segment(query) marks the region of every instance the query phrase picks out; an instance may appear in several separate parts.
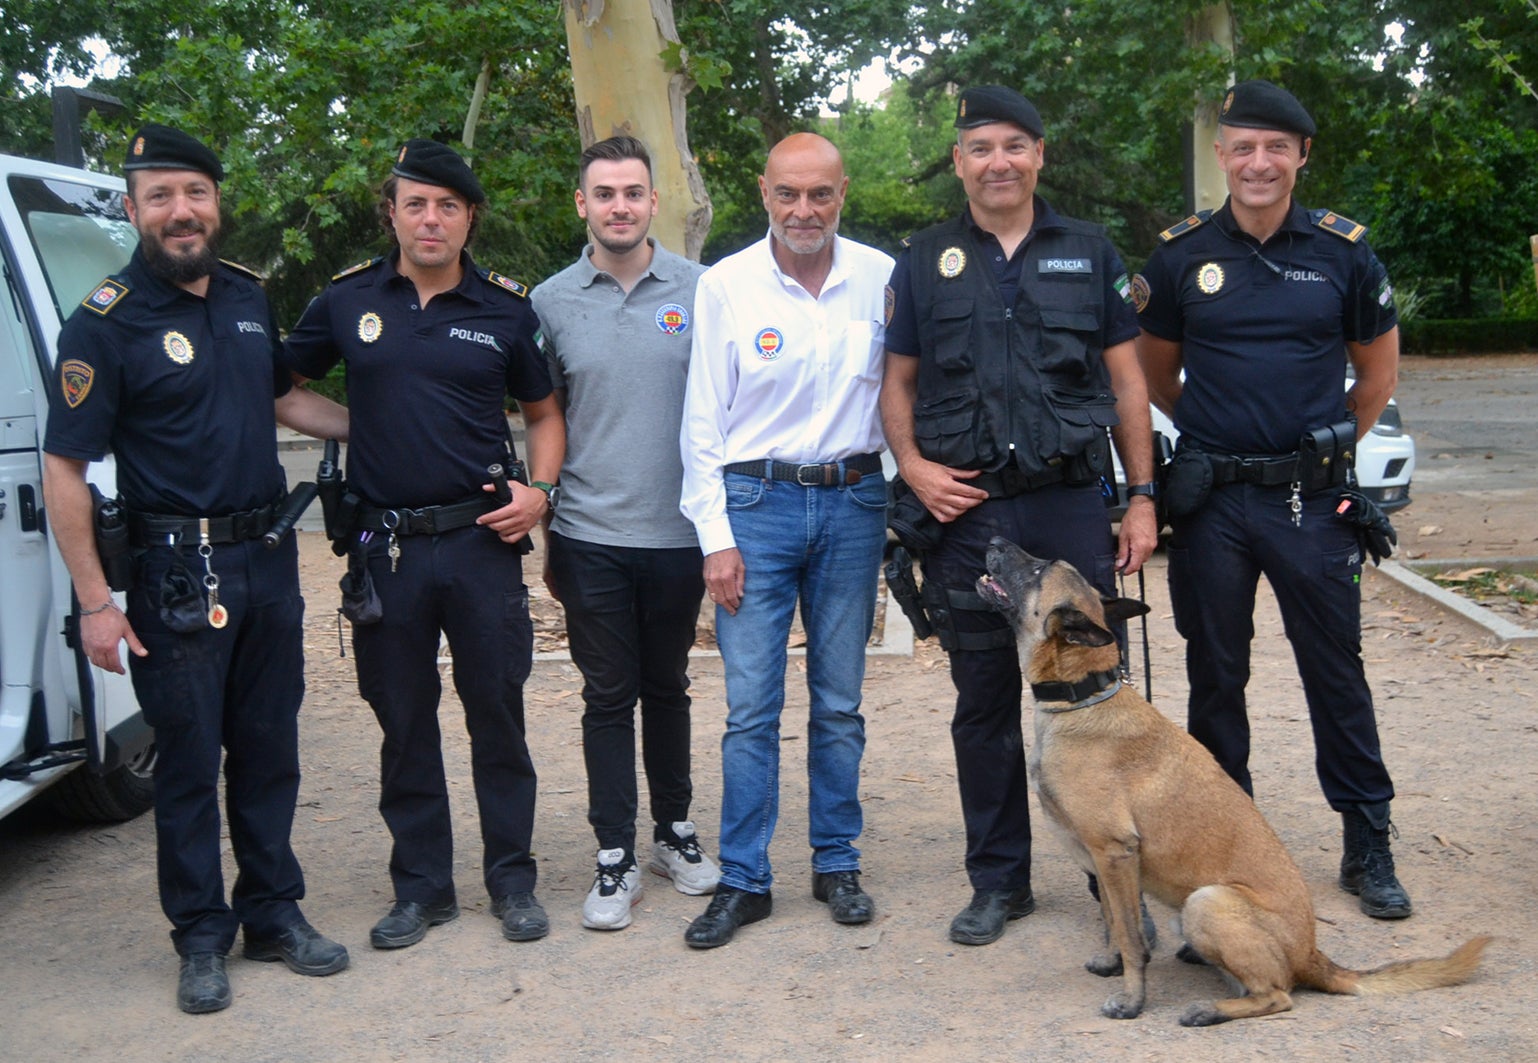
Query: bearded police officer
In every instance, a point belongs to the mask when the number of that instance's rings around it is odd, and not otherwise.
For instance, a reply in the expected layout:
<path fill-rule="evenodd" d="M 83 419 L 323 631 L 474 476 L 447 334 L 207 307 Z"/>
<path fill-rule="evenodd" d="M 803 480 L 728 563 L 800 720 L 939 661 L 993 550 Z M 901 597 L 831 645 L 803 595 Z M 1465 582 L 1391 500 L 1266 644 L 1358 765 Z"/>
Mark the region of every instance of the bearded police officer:
<path fill-rule="evenodd" d="M 1312 118 L 1289 92 L 1263 80 L 1235 85 L 1223 99 L 1216 151 L 1230 194 L 1222 208 L 1193 216 L 1167 231 L 1134 286 L 1142 330 L 1138 348 L 1155 402 L 1172 417 L 1182 436 L 1170 480 L 1171 526 L 1170 581 L 1175 620 L 1187 643 L 1190 730 L 1247 791 L 1252 791 L 1245 697 L 1257 580 L 1264 573 L 1272 587 L 1298 664 L 1314 733 L 1317 771 L 1325 796 L 1345 822 L 1340 883 L 1371 917 L 1408 917 L 1412 904 L 1395 876 L 1388 835 L 1393 787 L 1384 763 L 1360 650 L 1360 581 L 1363 543 L 1377 554 L 1389 550 L 1392 531 L 1373 505 L 1344 482 L 1355 439 L 1372 427 L 1397 384 L 1398 330 L 1387 274 L 1363 238 L 1364 227 L 1327 210 L 1306 210 L 1292 196 L 1316 129 Z M 1355 368 L 1355 383 L 1345 391 L 1347 363 Z"/>
<path fill-rule="evenodd" d="M 231 1001 L 224 959 L 241 927 L 247 958 L 283 962 L 302 975 L 329 975 L 348 966 L 347 950 L 311 929 L 299 909 L 304 879 L 289 840 L 299 780 L 297 715 L 303 695 L 302 616 L 296 545 L 287 537 L 272 550 L 261 544 L 284 497 L 284 475 L 277 459 L 274 418 L 311 434 L 346 438 L 346 410 L 301 389 L 292 389 L 277 356 L 277 335 L 267 298 L 253 274 L 217 259 L 222 166 L 214 152 L 185 132 L 153 123 L 137 131 L 127 152 L 125 209 L 141 240 L 124 271 L 101 282 L 62 330 L 45 444 L 44 477 L 49 524 L 75 585 L 82 646 L 93 664 L 121 674 L 120 643 L 128 643 L 133 687 L 157 742 L 154 794 L 159 891 L 181 962 L 177 1004 L 189 1014 L 221 1010 Z M 111 598 L 93 533 L 93 505 L 85 467 L 112 451 L 134 551 L 134 585 L 121 612 Z M 223 886 L 218 791 L 223 749 L 228 825 L 238 876 L 228 903 Z"/>
<path fill-rule="evenodd" d="M 966 863 L 974 898 L 950 925 L 950 937 L 961 944 L 987 944 L 1003 934 L 1005 922 L 1033 911 L 1026 767 L 1021 726 L 1022 677 L 1013 638 L 1002 616 L 987 608 L 973 591 L 990 538 L 1001 535 L 1040 557 L 1069 560 L 1106 593 L 1114 589 L 1114 572 L 1136 573 L 1155 547 L 1150 418 L 1146 388 L 1135 358 L 1136 318 L 1125 295 L 1127 274 L 1100 228 L 1062 216 L 1034 191 L 1044 162 L 1043 124 L 1035 107 L 1015 90 L 998 86 L 968 87 L 959 97 L 953 163 L 969 202 L 961 216 L 912 236 L 892 275 L 882 411 L 886 437 L 911 495 L 901 533 L 923 540 L 924 599 L 951 666 L 958 697 L 952 731 L 967 839 Z M 1102 492 L 1111 467 L 1106 428 L 1110 428 L 1133 492 L 1117 543 L 1113 539 Z"/>
<path fill-rule="evenodd" d="M 518 546 L 546 511 L 564 452 L 564 428 L 537 339 L 538 325 L 523 285 L 477 266 L 466 251 L 486 196 L 464 159 L 447 146 L 421 139 L 406 142 L 382 190 L 381 215 L 396 247 L 389 255 L 344 271 L 312 302 L 286 343 L 286 354 L 298 375 L 316 378 L 344 360 L 353 429 L 347 464 L 349 583 L 373 607 L 352 613 L 359 686 L 383 729 L 381 811 L 394 839 L 390 867 L 396 903 L 370 934 L 375 948 L 404 948 L 459 914 L 452 872 L 451 820 L 438 725 L 440 633 L 451 644 L 454 683 L 465 710 L 484 851 L 484 883 L 508 940 L 531 941 L 548 933 L 547 916 L 535 897 L 536 868 L 531 849 L 536 777 L 525 740 L 523 687 L 532 663 L 532 629 Z M 488 465 L 508 463 L 510 436 L 504 410 L 507 394 L 519 401 L 527 429 L 531 482 L 506 485 L 505 504 L 488 491 Z"/>

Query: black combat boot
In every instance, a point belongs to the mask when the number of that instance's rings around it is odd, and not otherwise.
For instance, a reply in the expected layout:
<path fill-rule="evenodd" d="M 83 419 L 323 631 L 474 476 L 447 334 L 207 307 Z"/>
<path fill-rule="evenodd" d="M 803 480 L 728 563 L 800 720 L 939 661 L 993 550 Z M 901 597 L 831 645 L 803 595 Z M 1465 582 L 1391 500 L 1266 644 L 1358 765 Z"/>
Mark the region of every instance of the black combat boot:
<path fill-rule="evenodd" d="M 1366 914 L 1377 919 L 1401 919 L 1412 915 L 1411 901 L 1396 876 L 1389 838 L 1392 827 L 1388 817 L 1388 802 L 1380 802 L 1343 812 L 1343 852 L 1339 883 L 1342 889 L 1359 897 L 1360 908 Z"/>

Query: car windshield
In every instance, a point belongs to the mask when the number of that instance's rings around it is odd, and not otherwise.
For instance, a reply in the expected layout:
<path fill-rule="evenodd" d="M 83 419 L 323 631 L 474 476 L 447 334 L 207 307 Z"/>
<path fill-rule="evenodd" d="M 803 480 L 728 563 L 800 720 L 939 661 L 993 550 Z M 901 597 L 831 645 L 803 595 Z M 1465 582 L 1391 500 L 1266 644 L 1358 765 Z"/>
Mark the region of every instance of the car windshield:
<path fill-rule="evenodd" d="M 130 257 L 138 237 L 123 211 L 120 192 L 88 184 L 27 176 L 12 176 L 9 180 L 10 191 L 46 277 L 54 307 L 61 323 L 103 278 L 120 270 Z"/>

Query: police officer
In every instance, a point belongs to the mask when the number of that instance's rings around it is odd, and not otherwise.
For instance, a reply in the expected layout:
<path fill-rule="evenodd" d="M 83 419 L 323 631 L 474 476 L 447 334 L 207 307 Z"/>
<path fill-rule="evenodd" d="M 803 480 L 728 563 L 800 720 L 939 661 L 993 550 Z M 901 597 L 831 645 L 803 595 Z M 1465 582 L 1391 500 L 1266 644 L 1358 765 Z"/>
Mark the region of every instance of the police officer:
<path fill-rule="evenodd" d="M 508 940 L 531 941 L 548 933 L 548 918 L 535 897 L 536 866 L 531 850 L 536 778 L 525 740 L 523 686 L 532 665 L 532 631 L 518 545 L 543 515 L 564 453 L 564 426 L 538 344 L 538 325 L 523 285 L 476 265 L 467 251 L 486 197 L 472 170 L 452 148 L 417 138 L 402 146 L 382 190 L 381 215 L 396 246 L 388 255 L 343 271 L 309 306 L 285 345 L 290 365 L 301 377 L 319 377 L 344 360 L 353 429 L 346 476 L 355 504 L 348 543 L 361 585 L 371 584 L 379 609 L 374 617 L 352 616 L 359 687 L 383 729 L 381 811 L 394 839 L 390 867 L 396 903 L 370 934 L 375 948 L 404 948 L 459 914 L 452 871 L 451 821 L 438 726 L 440 632 L 452 646 L 454 684 L 464 706 L 484 851 L 484 883 Z M 510 437 L 503 404 L 508 394 L 519 401 L 527 429 L 532 485 L 513 482 L 505 505 L 489 493 L 488 464 L 508 462 Z"/>
<path fill-rule="evenodd" d="M 1337 508 L 1356 514 L 1372 504 L 1334 488 L 1301 497 L 1299 455 L 1302 434 L 1355 417 L 1355 435 L 1369 431 L 1397 384 L 1398 329 L 1387 273 L 1363 239 L 1364 227 L 1327 210 L 1307 210 L 1292 198 L 1297 176 L 1307 160 L 1316 124 L 1290 92 L 1258 79 L 1237 84 L 1223 98 L 1216 151 L 1230 194 L 1220 210 L 1196 214 L 1167 231 L 1134 286 L 1142 330 L 1138 349 L 1154 399 L 1182 432 L 1170 490 L 1172 525 L 1170 584 L 1176 624 L 1187 643 L 1190 730 L 1242 786 L 1252 793 L 1245 694 L 1257 578 L 1264 573 L 1272 586 L 1299 669 L 1314 731 L 1317 770 L 1325 796 L 1345 821 L 1340 883 L 1371 917 L 1390 919 L 1411 915 L 1411 902 L 1396 878 L 1388 837 L 1392 784 L 1382 759 L 1373 706 L 1360 653 L 1360 581 L 1362 554 L 1356 526 L 1335 517 Z M 1204 502 L 1187 492 L 1184 469 L 1196 470 L 1190 483 L 1212 482 Z M 1347 362 L 1355 369 L 1356 382 L 1345 392 Z"/>
<path fill-rule="evenodd" d="M 231 1001 L 224 959 L 241 927 L 248 959 L 283 962 L 302 975 L 329 975 L 348 966 L 348 950 L 312 929 L 299 911 L 304 879 L 289 840 L 299 780 L 297 713 L 303 696 L 302 613 L 295 544 L 290 537 L 271 550 L 260 544 L 284 495 L 284 476 L 276 456 L 274 416 L 300 431 L 346 438 L 346 410 L 291 385 L 277 358 L 277 334 L 265 294 L 253 274 L 218 259 L 221 164 L 214 152 L 185 132 L 152 123 L 137 131 L 127 152 L 125 209 L 141 240 L 124 271 L 104 280 L 79 306 L 62 330 L 45 443 L 44 486 L 50 525 L 74 583 L 82 646 L 93 664 L 122 674 L 120 643 L 129 645 L 133 686 L 158 747 L 154 791 L 160 897 L 181 962 L 177 1005 L 189 1014 L 223 1010 Z M 110 450 L 116 457 L 118 483 L 135 549 L 135 585 L 122 612 L 110 594 L 93 534 L 93 506 L 85 468 Z M 229 902 L 223 888 L 218 790 L 223 749 L 229 834 L 239 873 Z"/>
<path fill-rule="evenodd" d="M 1036 108 L 1015 90 L 999 86 L 973 86 L 959 95 L 953 163 L 969 200 L 963 215 L 912 236 L 892 275 L 882 411 L 885 431 L 902 479 L 923 507 L 905 532 L 932 516 L 923 564 L 927 610 L 948 653 L 958 697 L 952 731 L 967 839 L 966 867 L 975 893 L 949 929 L 952 941 L 984 945 L 1002 936 L 1006 921 L 1032 912 L 1027 779 L 1021 728 L 1022 677 L 1013 638 L 1002 617 L 987 608 L 973 591 L 990 538 L 1001 535 L 1039 556 L 1070 561 L 1106 593 L 1114 589 L 1114 572 L 1136 573 L 1157 544 L 1152 497 L 1151 421 L 1145 385 L 1135 357 L 1136 322 L 1121 261 L 1100 228 L 1062 216 L 1034 191 L 1044 162 L 1044 129 Z M 1106 429 L 1110 428 L 1133 494 L 1115 542 L 1101 491 L 1111 471 Z"/>

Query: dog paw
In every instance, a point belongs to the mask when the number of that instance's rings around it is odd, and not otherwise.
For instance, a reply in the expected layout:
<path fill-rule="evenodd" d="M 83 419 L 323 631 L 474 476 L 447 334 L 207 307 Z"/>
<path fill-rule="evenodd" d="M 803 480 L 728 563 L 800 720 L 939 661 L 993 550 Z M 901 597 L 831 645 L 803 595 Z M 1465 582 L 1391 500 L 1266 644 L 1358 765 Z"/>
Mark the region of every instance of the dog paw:
<path fill-rule="evenodd" d="M 1187 1027 L 1201 1027 L 1214 1025 L 1226 1021 L 1224 1016 L 1209 1003 L 1199 1002 L 1188 1006 L 1179 1018 L 1180 1025 Z"/>
<path fill-rule="evenodd" d="M 1136 998 L 1125 992 L 1121 992 L 1110 996 L 1102 1006 L 1101 1013 L 1106 1017 L 1116 1019 L 1132 1019 L 1140 1015 L 1144 1001 L 1140 998 Z"/>
<path fill-rule="evenodd" d="M 1124 970 L 1122 958 L 1120 952 L 1109 952 L 1095 955 L 1085 963 L 1085 969 L 1091 973 L 1101 977 L 1114 977 L 1122 975 Z"/>

